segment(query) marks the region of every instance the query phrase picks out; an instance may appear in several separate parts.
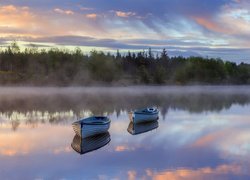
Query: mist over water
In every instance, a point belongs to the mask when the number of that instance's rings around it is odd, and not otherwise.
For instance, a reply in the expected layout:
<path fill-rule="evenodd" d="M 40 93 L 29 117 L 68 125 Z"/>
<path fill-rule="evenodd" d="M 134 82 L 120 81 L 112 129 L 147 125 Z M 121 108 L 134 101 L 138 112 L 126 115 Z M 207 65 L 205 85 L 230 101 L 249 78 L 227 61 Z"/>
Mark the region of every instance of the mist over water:
<path fill-rule="evenodd" d="M 135 95 L 133 94 L 150 93 L 177 93 L 181 94 L 188 93 L 218 93 L 216 94 L 225 93 L 233 94 L 244 93 L 250 93 L 250 86 L 224 86 L 200 86 L 195 86 L 138 86 L 116 87 L 62 87 L 21 87 L 23 86 L 17 87 L 1 87 L 0 95 L 5 95 L 7 94 L 14 95 L 15 92 L 17 96 L 25 94 L 38 95 L 61 94 L 66 94 L 73 93 L 71 94 L 92 93 L 123 93 L 130 94 Z"/>
<path fill-rule="evenodd" d="M 19 87 L 15 88 L 7 87 L 0 89 L 0 109 L 2 112 L 7 111 L 17 111 L 24 112 L 36 110 L 53 112 L 62 111 L 67 111 L 72 110 L 76 115 L 82 110 L 88 110 L 94 113 L 102 114 L 106 112 L 111 113 L 115 111 L 118 112 L 122 110 L 126 110 L 129 111 L 136 108 L 140 108 L 150 106 L 156 106 L 166 111 L 170 108 L 186 110 L 191 112 L 214 111 L 219 111 L 225 108 L 229 108 L 234 104 L 238 104 L 242 105 L 249 104 L 250 100 L 250 86 L 186 86 L 182 87 L 174 86 L 137 86 L 133 87 L 80 87 L 58 88 L 51 87 L 49 88 Z"/>
<path fill-rule="evenodd" d="M 51 87 L 47 88 L 31 87 L 8 87 L 0 88 L 0 174 L 3 179 L 34 179 L 38 178 L 45 179 L 110 179 L 114 178 L 123 179 L 135 178 L 156 179 L 165 178 L 210 179 L 218 178 L 227 179 L 249 179 L 250 155 L 250 110 L 250 86 L 186 86 L 182 87 L 174 86 L 135 86 L 133 87 L 75 87 L 61 88 Z M 112 121 L 108 136 L 95 139 L 86 141 L 77 140 L 70 124 L 80 118 L 87 117 L 93 115 L 108 115 Z M 135 109 L 154 105 L 160 109 L 160 117 L 158 123 L 144 126 L 132 126 L 129 121 L 128 112 Z M 100 140 L 109 143 L 99 149 L 80 155 L 71 146 L 72 141 L 78 149 L 84 141 L 83 148 L 90 148 L 84 144 L 100 144 Z M 129 132 L 132 128 L 135 133 L 144 132 L 137 135 Z M 83 152 L 80 148 L 79 152 Z"/>

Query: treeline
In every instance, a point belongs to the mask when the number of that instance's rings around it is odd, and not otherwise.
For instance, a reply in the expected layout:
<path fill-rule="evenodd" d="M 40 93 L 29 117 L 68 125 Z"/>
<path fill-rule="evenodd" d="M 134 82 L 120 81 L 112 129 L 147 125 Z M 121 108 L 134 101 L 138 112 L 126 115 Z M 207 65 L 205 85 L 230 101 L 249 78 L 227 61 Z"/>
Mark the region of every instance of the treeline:
<path fill-rule="evenodd" d="M 225 62 L 220 59 L 197 57 L 169 57 L 165 49 L 160 53 L 156 55 L 150 49 L 147 51 L 121 54 L 118 50 L 116 54 L 105 53 L 100 51 L 91 51 L 88 55 L 83 53 L 79 47 L 73 50 L 53 48 L 46 50 L 44 49 L 40 50 L 34 46 L 21 51 L 17 43 L 13 42 L 10 46 L 0 51 L 0 84 L 5 85 L 16 85 L 20 84 L 31 85 L 57 85 L 61 86 L 74 85 L 84 85 L 109 84 L 120 85 L 143 84 L 207 84 L 250 84 L 250 65 L 245 63 L 237 64 L 233 62 Z"/>

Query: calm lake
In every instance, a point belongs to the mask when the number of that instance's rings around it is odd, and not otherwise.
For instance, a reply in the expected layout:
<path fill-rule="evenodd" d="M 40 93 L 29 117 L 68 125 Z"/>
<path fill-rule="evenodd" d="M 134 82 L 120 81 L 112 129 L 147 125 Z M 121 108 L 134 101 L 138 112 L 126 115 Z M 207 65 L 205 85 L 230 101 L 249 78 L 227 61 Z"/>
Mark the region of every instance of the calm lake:
<path fill-rule="evenodd" d="M 98 88 L 13 88 L 0 88 L 0 179 L 132 179 L 250 179 L 250 86 L 223 86 L 159 87 L 150 87 Z M 79 118 L 87 117 L 93 115 L 108 115 L 111 120 L 111 126 L 108 133 L 92 139 L 84 140 L 75 137 L 71 124 Z M 157 106 L 160 111 L 160 117 L 157 123 L 133 127 L 129 120 L 128 111 L 149 106 Z M 73 149 L 71 144 L 78 148 Z M 98 150 L 91 151 L 93 147 Z"/>

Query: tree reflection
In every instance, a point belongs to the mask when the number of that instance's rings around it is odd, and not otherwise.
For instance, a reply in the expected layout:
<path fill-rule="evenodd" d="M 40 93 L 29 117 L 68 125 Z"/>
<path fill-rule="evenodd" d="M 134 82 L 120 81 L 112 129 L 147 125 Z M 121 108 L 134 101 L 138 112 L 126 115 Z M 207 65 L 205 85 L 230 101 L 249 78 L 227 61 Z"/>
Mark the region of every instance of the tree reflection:
<path fill-rule="evenodd" d="M 55 95 L 47 96 L 42 95 L 40 96 L 33 96 L 25 97 L 25 103 L 23 103 L 23 97 L 11 98 L 0 97 L 0 112 L 4 113 L 16 111 L 25 113 L 30 112 L 36 110 L 36 111 L 52 113 L 57 112 L 68 111 L 72 110 L 73 114 L 80 115 L 81 110 L 89 110 L 94 114 L 98 114 L 100 115 L 106 112 L 109 113 L 116 111 L 117 112 L 124 110 L 131 110 L 136 108 L 150 106 L 154 105 L 161 107 L 163 114 L 166 114 L 169 108 L 186 110 L 190 112 L 216 111 L 220 111 L 224 109 L 228 109 L 234 104 L 244 105 L 249 104 L 250 100 L 250 94 L 208 94 L 204 93 L 196 94 L 197 93 L 179 94 L 170 93 L 162 94 L 154 94 L 153 92 L 150 94 L 121 94 L 103 93 L 97 94 L 87 93 L 73 95 L 65 95 L 64 97 Z"/>
<path fill-rule="evenodd" d="M 82 117 L 94 115 L 104 115 L 116 112 L 117 116 L 123 111 L 129 111 L 135 109 L 154 105 L 159 108 L 163 117 L 165 117 L 170 109 L 184 110 L 193 113 L 199 113 L 211 111 L 218 112 L 225 109 L 229 109 L 232 105 L 237 104 L 242 106 L 250 103 L 250 93 L 246 92 L 229 91 L 209 92 L 203 91 L 197 92 L 181 90 L 177 91 L 167 91 L 167 86 L 165 91 L 158 92 L 150 91 L 145 92 L 138 88 L 124 91 L 118 89 L 117 91 L 106 89 L 105 91 L 97 90 L 80 91 L 76 92 L 66 91 L 62 93 L 38 93 L 34 95 L 26 93 L 25 95 L 21 94 L 10 94 L 6 95 L 0 94 L 0 116 L 4 119 L 13 119 L 18 121 L 11 121 L 13 130 L 16 130 L 21 120 L 35 127 L 37 122 L 43 123 L 47 122 L 54 124 L 65 122 L 71 122 Z"/>
<path fill-rule="evenodd" d="M 16 131 L 19 125 L 20 125 L 20 121 L 16 120 L 12 121 L 11 122 L 11 126 L 13 131 Z"/>

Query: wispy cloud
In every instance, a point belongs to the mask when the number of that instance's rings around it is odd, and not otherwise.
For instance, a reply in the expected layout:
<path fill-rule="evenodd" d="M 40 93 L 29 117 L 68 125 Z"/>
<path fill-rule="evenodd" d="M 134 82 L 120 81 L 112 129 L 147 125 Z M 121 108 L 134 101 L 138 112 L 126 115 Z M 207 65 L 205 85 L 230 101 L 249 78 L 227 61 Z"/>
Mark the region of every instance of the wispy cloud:
<path fill-rule="evenodd" d="M 120 17 L 128 17 L 136 15 L 136 13 L 132 12 L 127 12 L 119 11 L 115 11 L 116 15 Z"/>
<path fill-rule="evenodd" d="M 24 0 L 12 0 L 11 3 L 6 2 L 1 2 L 0 9 L 0 37 L 24 37 L 24 36 L 44 38 L 50 36 L 54 37 L 65 36 L 68 45 L 82 44 L 75 40 L 68 39 L 69 36 L 90 37 L 99 40 L 95 46 L 97 47 L 100 39 L 109 39 L 113 42 L 101 45 L 107 48 L 113 48 L 117 49 L 122 47 L 131 48 L 145 48 L 150 46 L 154 48 L 169 47 L 176 52 L 186 50 L 196 54 L 211 55 L 211 50 L 214 56 L 222 57 L 225 48 L 235 53 L 242 48 L 242 56 L 249 57 L 250 52 L 244 49 L 250 49 L 249 38 L 250 40 L 250 2 L 247 0 L 184 0 L 186 1 L 178 0 L 174 1 L 170 0 L 141 0 L 137 1 L 131 0 L 124 1 L 110 0 L 108 3 L 100 0 L 87 0 L 83 2 L 76 0 L 69 1 L 63 0 L 28 1 Z M 50 42 L 57 43 L 55 39 L 51 39 Z M 205 52 L 201 48 L 207 49 Z M 241 57 L 235 54 L 240 59 Z"/>
<path fill-rule="evenodd" d="M 81 7 L 79 8 L 83 11 L 89 11 L 94 10 L 94 8 L 86 7 Z"/>
<path fill-rule="evenodd" d="M 99 16 L 97 14 L 93 13 L 89 14 L 86 14 L 86 17 L 91 19 L 95 19 Z"/>
<path fill-rule="evenodd" d="M 73 11 L 69 10 L 63 10 L 59 8 L 55 8 L 54 11 L 58 13 L 70 15 L 73 15 L 75 13 Z"/>

